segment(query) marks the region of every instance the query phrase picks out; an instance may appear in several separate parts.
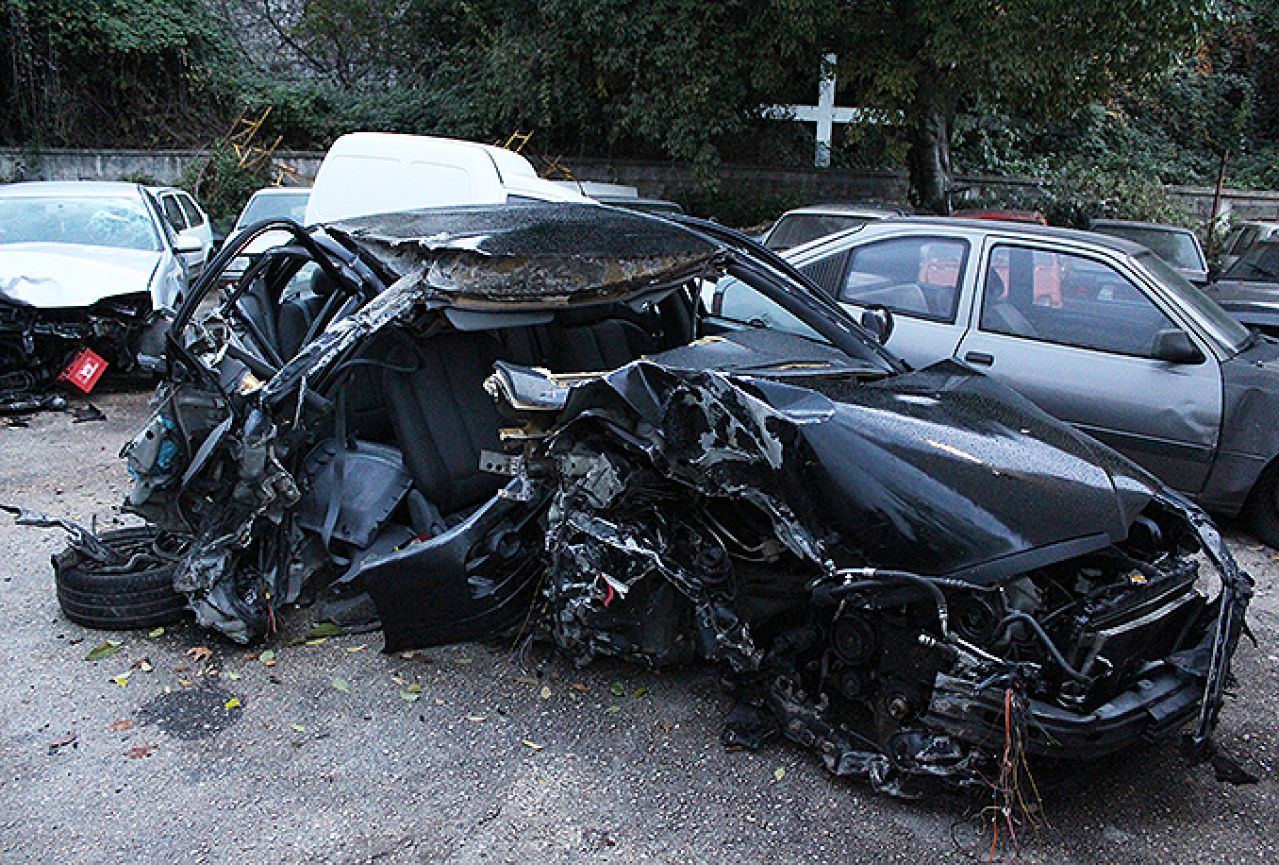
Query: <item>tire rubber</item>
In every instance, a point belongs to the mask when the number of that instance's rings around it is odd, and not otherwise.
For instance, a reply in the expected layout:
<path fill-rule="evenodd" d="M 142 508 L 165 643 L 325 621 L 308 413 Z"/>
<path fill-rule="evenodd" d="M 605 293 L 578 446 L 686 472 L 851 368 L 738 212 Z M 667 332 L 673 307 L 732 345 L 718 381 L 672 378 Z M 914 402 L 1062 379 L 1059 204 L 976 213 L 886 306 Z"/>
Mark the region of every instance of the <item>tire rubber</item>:
<path fill-rule="evenodd" d="M 116 630 L 146 628 L 172 623 L 180 619 L 186 610 L 186 598 L 172 588 L 175 563 L 158 561 L 135 571 L 121 574 L 95 572 L 95 563 L 74 549 L 68 548 L 53 557 L 57 598 L 64 615 L 73 622 L 94 629 Z M 159 532 L 151 526 L 107 531 L 99 534 L 100 540 L 112 547 L 133 545 L 157 538 Z"/>
<path fill-rule="evenodd" d="M 1249 526 L 1258 539 L 1273 548 L 1279 549 L 1279 462 L 1268 467 L 1262 474 L 1251 491 L 1245 504 L 1243 514 Z"/>

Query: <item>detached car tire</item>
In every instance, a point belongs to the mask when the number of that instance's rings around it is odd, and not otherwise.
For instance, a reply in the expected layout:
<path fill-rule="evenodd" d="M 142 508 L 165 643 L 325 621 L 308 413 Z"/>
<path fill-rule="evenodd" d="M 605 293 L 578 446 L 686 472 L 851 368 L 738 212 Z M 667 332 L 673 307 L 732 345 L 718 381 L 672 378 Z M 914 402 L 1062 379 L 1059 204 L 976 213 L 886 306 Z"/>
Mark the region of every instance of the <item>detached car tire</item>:
<path fill-rule="evenodd" d="M 73 622 L 94 629 L 119 630 L 153 627 L 174 622 L 181 618 L 187 608 L 186 598 L 173 589 L 173 576 L 180 545 L 154 527 L 136 527 L 103 532 L 98 537 L 105 544 L 128 559 L 129 565 L 105 565 L 90 558 L 74 548 L 69 548 L 53 557 L 57 598 L 64 615 Z"/>

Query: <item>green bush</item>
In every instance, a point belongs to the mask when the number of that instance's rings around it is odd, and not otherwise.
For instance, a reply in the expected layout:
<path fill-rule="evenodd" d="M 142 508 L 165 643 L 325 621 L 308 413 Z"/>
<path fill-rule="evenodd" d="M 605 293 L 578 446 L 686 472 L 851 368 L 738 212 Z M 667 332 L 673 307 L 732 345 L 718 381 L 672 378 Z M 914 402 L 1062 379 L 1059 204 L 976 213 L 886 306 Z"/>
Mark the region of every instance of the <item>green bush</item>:
<path fill-rule="evenodd" d="M 189 163 L 183 173 L 178 185 L 192 193 L 200 202 L 215 224 L 225 230 L 230 228 L 249 197 L 258 189 L 271 185 L 270 165 L 266 163 L 254 169 L 243 166 L 232 147 L 225 143 L 219 143 L 208 156 Z"/>

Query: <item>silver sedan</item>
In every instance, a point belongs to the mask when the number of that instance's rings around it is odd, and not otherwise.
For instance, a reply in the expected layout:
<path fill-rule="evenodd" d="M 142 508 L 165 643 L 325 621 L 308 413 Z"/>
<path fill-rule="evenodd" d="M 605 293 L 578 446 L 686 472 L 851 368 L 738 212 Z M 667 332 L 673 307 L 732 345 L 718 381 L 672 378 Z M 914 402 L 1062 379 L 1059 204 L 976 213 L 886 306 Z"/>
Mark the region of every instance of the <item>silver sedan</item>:
<path fill-rule="evenodd" d="M 1149 250 L 1129 241 L 1063 229 L 975 220 L 910 218 L 879 221 L 789 250 L 786 258 L 856 315 L 882 308 L 892 312 L 886 346 L 916 367 L 951 359 L 972 366 L 1020 391 L 1043 408 L 1111 446 L 1211 510 L 1229 515 L 1244 513 L 1260 538 L 1279 547 L 1279 342 L 1252 334 Z M 720 284 L 712 301 L 727 314 L 741 301 L 731 284 Z"/>

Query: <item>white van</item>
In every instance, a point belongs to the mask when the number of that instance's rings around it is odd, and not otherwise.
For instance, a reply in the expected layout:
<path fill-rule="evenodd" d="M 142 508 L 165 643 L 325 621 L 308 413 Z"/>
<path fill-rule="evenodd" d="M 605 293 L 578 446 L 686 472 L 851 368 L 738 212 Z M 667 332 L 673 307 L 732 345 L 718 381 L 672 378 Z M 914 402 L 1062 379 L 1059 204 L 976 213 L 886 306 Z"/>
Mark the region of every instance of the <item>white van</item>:
<path fill-rule="evenodd" d="M 591 202 L 585 195 L 538 177 L 530 162 L 515 152 L 499 147 L 452 139 L 387 133 L 363 132 L 340 136 L 329 149 L 318 171 L 305 212 L 307 226 L 367 215 L 449 205 L 496 204 L 524 200 Z"/>

